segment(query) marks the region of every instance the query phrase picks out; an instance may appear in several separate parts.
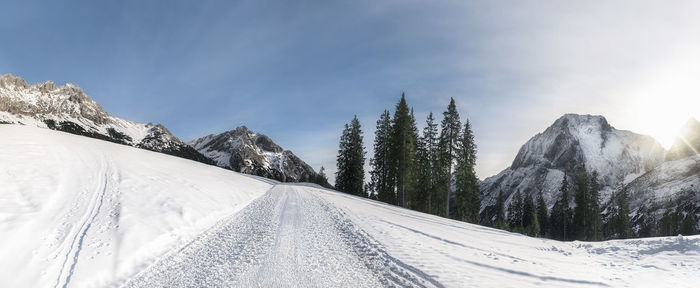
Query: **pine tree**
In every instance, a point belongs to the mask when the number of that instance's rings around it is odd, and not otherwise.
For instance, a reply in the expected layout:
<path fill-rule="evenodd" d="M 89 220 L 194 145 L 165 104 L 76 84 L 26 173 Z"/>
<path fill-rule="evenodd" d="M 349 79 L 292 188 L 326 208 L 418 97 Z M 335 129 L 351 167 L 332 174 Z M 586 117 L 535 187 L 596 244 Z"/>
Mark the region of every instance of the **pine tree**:
<path fill-rule="evenodd" d="M 478 181 L 475 171 L 476 157 L 476 146 L 469 121 L 467 120 L 465 123 L 464 129 L 459 141 L 458 145 L 456 179 L 456 208 L 455 206 L 456 219 L 472 223 L 479 223 L 479 215 L 480 205 Z"/>
<path fill-rule="evenodd" d="M 346 123 L 342 132 L 339 143 L 339 147 L 336 164 L 337 166 L 335 184 L 335 188 L 339 191 L 349 193 L 344 189 L 347 189 L 349 180 L 348 178 L 350 173 L 349 171 L 350 137 L 351 130 L 348 124 Z"/>
<path fill-rule="evenodd" d="M 630 214 L 629 199 L 627 188 L 623 188 L 618 194 L 617 192 L 615 199 L 616 199 L 617 215 L 615 222 L 617 238 L 622 239 L 626 239 L 632 237 L 631 228 L 631 223 L 629 215 Z"/>
<path fill-rule="evenodd" d="M 537 215 L 539 227 L 539 235 L 543 237 L 548 234 L 548 223 L 549 225 L 548 209 L 544 199 L 542 191 L 539 191 L 537 199 Z"/>
<path fill-rule="evenodd" d="M 391 117 L 389 111 L 385 110 L 381 115 L 377 123 L 377 127 L 375 131 L 374 156 L 370 161 L 370 165 L 372 168 L 370 175 L 371 181 L 370 185 L 378 200 L 387 203 L 396 203 L 396 197 L 394 189 L 395 183 L 393 177 L 393 163 L 391 163 L 391 146 L 392 130 Z"/>
<path fill-rule="evenodd" d="M 588 175 L 584 166 L 578 166 L 574 184 L 575 189 L 574 198 L 575 205 L 573 217 L 573 226 L 572 228 L 574 239 L 579 240 L 587 240 L 588 230 L 590 223 L 590 205 L 589 184 Z"/>
<path fill-rule="evenodd" d="M 657 224 L 658 223 L 657 212 L 659 208 L 654 195 L 652 196 L 647 204 L 641 207 L 642 215 L 642 221 L 641 221 L 637 236 L 640 237 L 655 237 L 659 235 L 659 228 Z"/>
<path fill-rule="evenodd" d="M 406 207 L 415 210 L 420 210 L 425 204 L 426 200 L 426 196 L 421 189 L 420 185 L 421 177 L 421 173 L 418 161 L 419 132 L 417 126 L 413 108 L 411 108 L 409 130 L 410 128 L 409 140 L 411 144 L 410 147 L 408 163 L 408 169 L 406 179 Z"/>
<path fill-rule="evenodd" d="M 412 118 L 410 115 L 408 106 L 405 99 L 403 92 L 400 101 L 397 103 L 392 125 L 391 157 L 395 173 L 395 179 L 397 195 L 397 204 L 405 208 L 406 200 L 406 191 L 409 185 L 410 172 L 412 163 L 415 158 L 415 141 L 416 137 L 414 130 L 415 125 L 412 125 Z"/>
<path fill-rule="evenodd" d="M 565 240 L 570 239 L 571 235 L 571 217 L 572 213 L 569 204 L 569 199 L 568 195 L 569 191 L 569 186 L 566 175 L 564 175 L 560 189 L 560 198 L 555 203 L 550 216 L 550 223 L 549 228 L 552 239 Z"/>
<path fill-rule="evenodd" d="M 436 206 L 437 202 L 436 200 L 440 198 L 436 193 L 439 174 L 438 167 L 438 128 L 436 123 L 434 121 L 433 114 L 431 111 L 426 120 L 426 125 L 423 130 L 423 135 L 421 138 L 421 147 L 419 159 L 419 164 L 423 182 L 422 186 L 426 194 L 427 201 L 426 206 L 426 213 L 437 214 L 439 211 Z"/>
<path fill-rule="evenodd" d="M 660 236 L 672 236 L 678 233 L 677 225 L 678 221 L 676 220 L 676 214 L 673 208 L 672 210 L 673 204 L 673 200 L 668 200 L 670 201 L 666 204 L 664 213 L 660 221 Z"/>
<path fill-rule="evenodd" d="M 698 234 L 697 219 L 695 212 L 697 205 L 697 199 L 696 192 L 692 187 L 688 190 L 680 191 L 677 207 L 677 218 L 680 223 L 678 225 L 678 233 L 686 236 Z"/>
<path fill-rule="evenodd" d="M 528 193 L 524 200 L 523 207 L 522 225 L 524 230 L 524 233 L 531 236 L 537 236 L 540 230 L 539 223 L 537 216 L 538 216 L 532 195 Z"/>
<path fill-rule="evenodd" d="M 508 209 L 508 223 L 511 230 L 517 232 L 522 232 L 523 224 L 523 200 L 520 191 L 517 191 L 511 200 Z"/>
<path fill-rule="evenodd" d="M 589 213 L 588 211 L 589 222 L 588 235 L 587 239 L 597 241 L 602 240 L 602 222 L 599 199 L 599 192 L 600 188 L 598 182 L 598 175 L 597 171 L 593 171 L 589 179 L 589 185 L 588 189 L 589 193 L 588 201 Z"/>
<path fill-rule="evenodd" d="M 363 138 L 360 124 L 356 115 L 348 126 L 346 123 L 340 142 L 340 146 L 337 161 L 338 170 L 336 173 L 336 190 L 365 197 L 369 196 L 364 192 L 364 157 L 365 153 L 363 145 Z"/>
<path fill-rule="evenodd" d="M 451 183 L 454 161 L 457 156 L 458 146 L 457 148 L 461 127 L 461 123 L 454 99 L 451 98 L 446 111 L 443 114 L 443 119 L 441 125 L 441 131 L 439 139 L 439 151 L 440 155 L 439 160 L 440 179 L 439 180 L 444 190 L 443 192 L 444 198 L 444 216 L 450 218 L 450 199 Z"/>
<path fill-rule="evenodd" d="M 507 230 L 508 226 L 506 222 L 505 213 L 505 207 L 503 191 L 499 189 L 498 197 L 497 195 L 496 210 L 497 212 L 494 227 L 498 229 Z"/>
<path fill-rule="evenodd" d="M 322 166 L 321 166 L 319 171 L 313 178 L 312 182 L 317 184 L 323 187 L 327 188 L 331 188 L 332 186 L 329 184 L 328 179 L 325 173 L 325 168 Z"/>

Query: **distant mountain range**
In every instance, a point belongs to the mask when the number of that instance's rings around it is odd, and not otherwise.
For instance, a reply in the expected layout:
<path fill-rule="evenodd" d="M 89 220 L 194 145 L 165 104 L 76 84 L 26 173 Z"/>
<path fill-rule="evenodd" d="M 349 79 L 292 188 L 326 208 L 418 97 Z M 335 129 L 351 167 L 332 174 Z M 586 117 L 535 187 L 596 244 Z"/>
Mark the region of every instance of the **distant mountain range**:
<path fill-rule="evenodd" d="M 550 209 L 558 197 L 561 180 L 566 174 L 571 184 L 576 167 L 584 165 L 589 172 L 598 171 L 601 188 L 601 202 L 605 204 L 613 191 L 626 187 L 629 192 L 633 221 L 639 224 L 641 211 L 652 205 L 651 201 L 666 202 L 683 189 L 700 189 L 700 122 L 694 119 L 687 121 L 677 142 L 667 151 L 652 137 L 616 129 L 601 116 L 566 114 L 541 133 L 534 136 L 522 146 L 509 168 L 480 182 L 481 209 L 482 221 L 486 224 L 494 219 L 496 198 L 500 190 L 504 192 L 507 206 L 516 191 L 534 196 L 541 191 Z M 160 124 L 144 124 L 118 118 L 109 114 L 77 86 L 70 84 L 59 86 L 50 81 L 29 86 L 22 78 L 7 74 L 0 76 L 0 123 L 31 125 L 92 137 L 185 158 L 241 172 L 289 182 L 306 181 L 315 177 L 317 173 L 300 158 L 276 144 L 270 137 L 251 131 L 244 126 L 218 134 L 205 136 L 186 143 L 180 140 Z"/>
<path fill-rule="evenodd" d="M 684 126 L 683 133 L 669 151 L 665 151 L 661 145 L 652 137 L 615 129 L 601 116 L 566 114 L 557 120 L 543 132 L 534 136 L 521 147 L 511 166 L 496 175 L 484 179 L 480 184 L 482 221 L 487 223 L 494 220 L 496 199 L 499 191 L 503 191 L 507 206 L 516 191 L 535 196 L 541 191 L 550 210 L 558 198 L 560 185 L 566 173 L 569 183 L 573 183 L 573 177 L 576 168 L 583 164 L 589 172 L 598 171 L 601 188 L 601 202 L 605 204 L 613 191 L 627 186 L 630 196 L 630 204 L 634 223 L 641 221 L 639 212 L 651 205 L 651 199 L 665 203 L 683 189 L 700 189 L 700 157 L 696 151 L 700 151 L 700 124 L 693 118 Z"/>
<path fill-rule="evenodd" d="M 290 151 L 282 149 L 267 136 L 255 134 L 244 127 L 217 135 L 210 135 L 193 141 L 191 146 L 174 136 L 167 128 L 160 124 L 147 124 L 121 119 L 105 112 L 99 104 L 92 99 L 78 86 L 71 84 L 59 86 L 50 81 L 44 83 L 29 85 L 24 79 L 10 74 L 0 75 L 0 123 L 30 125 L 48 128 L 118 143 L 215 165 L 240 172 L 258 175 L 284 181 L 298 181 L 308 179 L 316 174 L 314 170 Z M 233 141 L 234 136 L 240 145 L 228 145 L 220 140 L 224 138 Z"/>

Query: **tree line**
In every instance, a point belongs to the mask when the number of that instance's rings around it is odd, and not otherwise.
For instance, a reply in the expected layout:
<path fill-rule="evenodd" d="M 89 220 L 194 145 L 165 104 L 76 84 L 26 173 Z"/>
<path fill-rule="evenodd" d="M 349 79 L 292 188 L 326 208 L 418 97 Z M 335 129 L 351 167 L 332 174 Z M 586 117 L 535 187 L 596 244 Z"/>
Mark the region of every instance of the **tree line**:
<path fill-rule="evenodd" d="M 573 177 L 574 183 L 570 186 L 567 175 L 563 176 L 557 199 L 549 213 L 541 190 L 534 201 L 532 194 L 523 195 L 517 190 L 506 210 L 503 191 L 497 195 L 496 208 L 497 213 L 492 225 L 493 227 L 539 237 L 544 237 L 559 240 L 575 240 L 594 241 L 640 237 L 671 236 L 680 234 L 685 235 L 698 235 L 696 212 L 697 208 L 696 191 L 692 188 L 681 191 L 669 200 L 665 206 L 659 205 L 653 197 L 649 204 L 642 208 L 643 214 L 637 216 L 638 230 L 633 232 L 633 220 L 630 216 L 629 197 L 627 187 L 622 187 L 613 192 L 605 206 L 606 210 L 601 212 L 598 178 L 597 172 L 588 173 L 584 166 L 580 166 Z M 573 191 L 573 207 L 570 198 L 569 191 Z"/>
<path fill-rule="evenodd" d="M 496 201 L 496 216 L 492 219 L 480 219 L 480 202 L 478 181 L 475 171 L 477 149 L 470 121 L 466 118 L 463 125 L 454 100 L 450 100 L 439 125 L 435 119 L 432 112 L 428 114 L 424 128 L 419 132 L 413 111 L 402 94 L 392 113 L 388 110 L 383 111 L 376 123 L 374 151 L 370 161 L 370 180 L 366 184 L 364 166 L 366 154 L 363 142 L 363 132 L 357 116 L 344 126 L 339 145 L 335 189 L 344 192 L 423 212 L 472 223 L 481 223 L 497 228 L 534 236 L 562 240 L 578 240 L 593 241 L 639 237 L 665 236 L 678 234 L 691 235 L 698 233 L 696 215 L 697 203 L 694 188 L 681 192 L 665 206 L 659 205 L 653 198 L 642 210 L 643 214 L 631 219 L 628 190 L 623 187 L 614 192 L 605 204 L 605 211 L 601 211 L 599 176 L 596 171 L 589 173 L 585 166 L 579 166 L 571 177 L 573 183 L 568 183 L 569 176 L 564 173 L 557 198 L 552 208 L 548 208 L 541 192 L 524 194 L 517 190 L 506 208 L 503 191 L 499 191 Z M 633 222 L 640 228 L 632 231 Z"/>
<path fill-rule="evenodd" d="M 462 124 L 454 99 L 451 99 L 438 126 L 431 111 L 426 120 L 426 125 L 421 133 L 417 127 L 415 116 L 403 94 L 394 109 L 393 115 L 387 110 L 383 111 L 376 123 L 374 146 L 374 152 L 370 161 L 370 180 L 364 185 L 364 173 L 365 153 L 361 126 L 356 116 L 345 126 L 341 135 L 337 159 L 336 190 L 423 212 L 473 223 L 479 223 L 479 213 L 480 205 L 478 181 L 475 173 L 476 157 L 476 146 L 471 125 L 468 119 Z"/>

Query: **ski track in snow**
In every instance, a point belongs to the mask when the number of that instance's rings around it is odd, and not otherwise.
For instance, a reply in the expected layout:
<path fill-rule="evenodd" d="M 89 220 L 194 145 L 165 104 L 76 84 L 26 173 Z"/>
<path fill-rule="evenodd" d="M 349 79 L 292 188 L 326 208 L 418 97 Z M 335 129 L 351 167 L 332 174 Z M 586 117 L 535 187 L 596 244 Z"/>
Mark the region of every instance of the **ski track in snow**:
<path fill-rule="evenodd" d="M 65 254 L 65 259 L 62 264 L 54 287 L 58 287 L 60 286 L 64 288 L 68 286 L 78 261 L 85 237 L 95 219 L 99 213 L 102 206 L 105 195 L 109 188 L 109 183 L 112 169 L 110 161 L 103 159 L 101 165 L 100 171 L 98 174 L 98 178 L 97 182 L 99 186 L 94 189 L 93 197 L 92 198 L 88 205 L 89 209 L 82 218 L 80 227 L 73 236 L 68 253 Z M 60 284 L 69 261 L 71 261 L 70 267 L 66 273 L 65 280 L 61 286 Z"/>
<path fill-rule="evenodd" d="M 290 185 L 276 185 L 263 196 L 238 213 L 223 220 L 182 248 L 166 256 L 125 284 L 126 287 L 220 287 L 224 286 L 257 287 L 287 287 L 297 285 L 310 285 L 316 287 L 377 287 L 381 286 L 422 287 L 443 287 L 438 282 L 419 270 L 389 255 L 380 244 L 346 218 L 343 213 L 310 190 Z"/>

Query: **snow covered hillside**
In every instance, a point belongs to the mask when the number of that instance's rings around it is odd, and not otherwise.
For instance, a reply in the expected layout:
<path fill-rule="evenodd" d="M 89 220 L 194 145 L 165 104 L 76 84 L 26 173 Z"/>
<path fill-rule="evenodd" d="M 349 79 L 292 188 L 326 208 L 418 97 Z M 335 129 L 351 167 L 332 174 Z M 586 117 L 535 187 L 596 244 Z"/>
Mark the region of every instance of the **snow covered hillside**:
<path fill-rule="evenodd" d="M 269 189 L 270 184 L 220 168 L 162 154 L 51 130 L 17 125 L 0 125 L 0 236 L 0 287 L 27 287 L 102 286 L 109 282 L 129 277 L 166 252 L 184 244 L 222 218 L 239 210 Z"/>
<path fill-rule="evenodd" d="M 15 125 L 0 125 L 0 236 L 0 287 L 102 287 L 106 286 L 149 287 L 233 286 L 366 287 L 389 286 L 446 287 L 596 287 L 694 287 L 700 280 L 700 236 L 607 241 L 595 243 L 558 241 L 534 238 L 446 219 L 312 186 L 281 184 L 178 158 L 55 131 Z"/>

